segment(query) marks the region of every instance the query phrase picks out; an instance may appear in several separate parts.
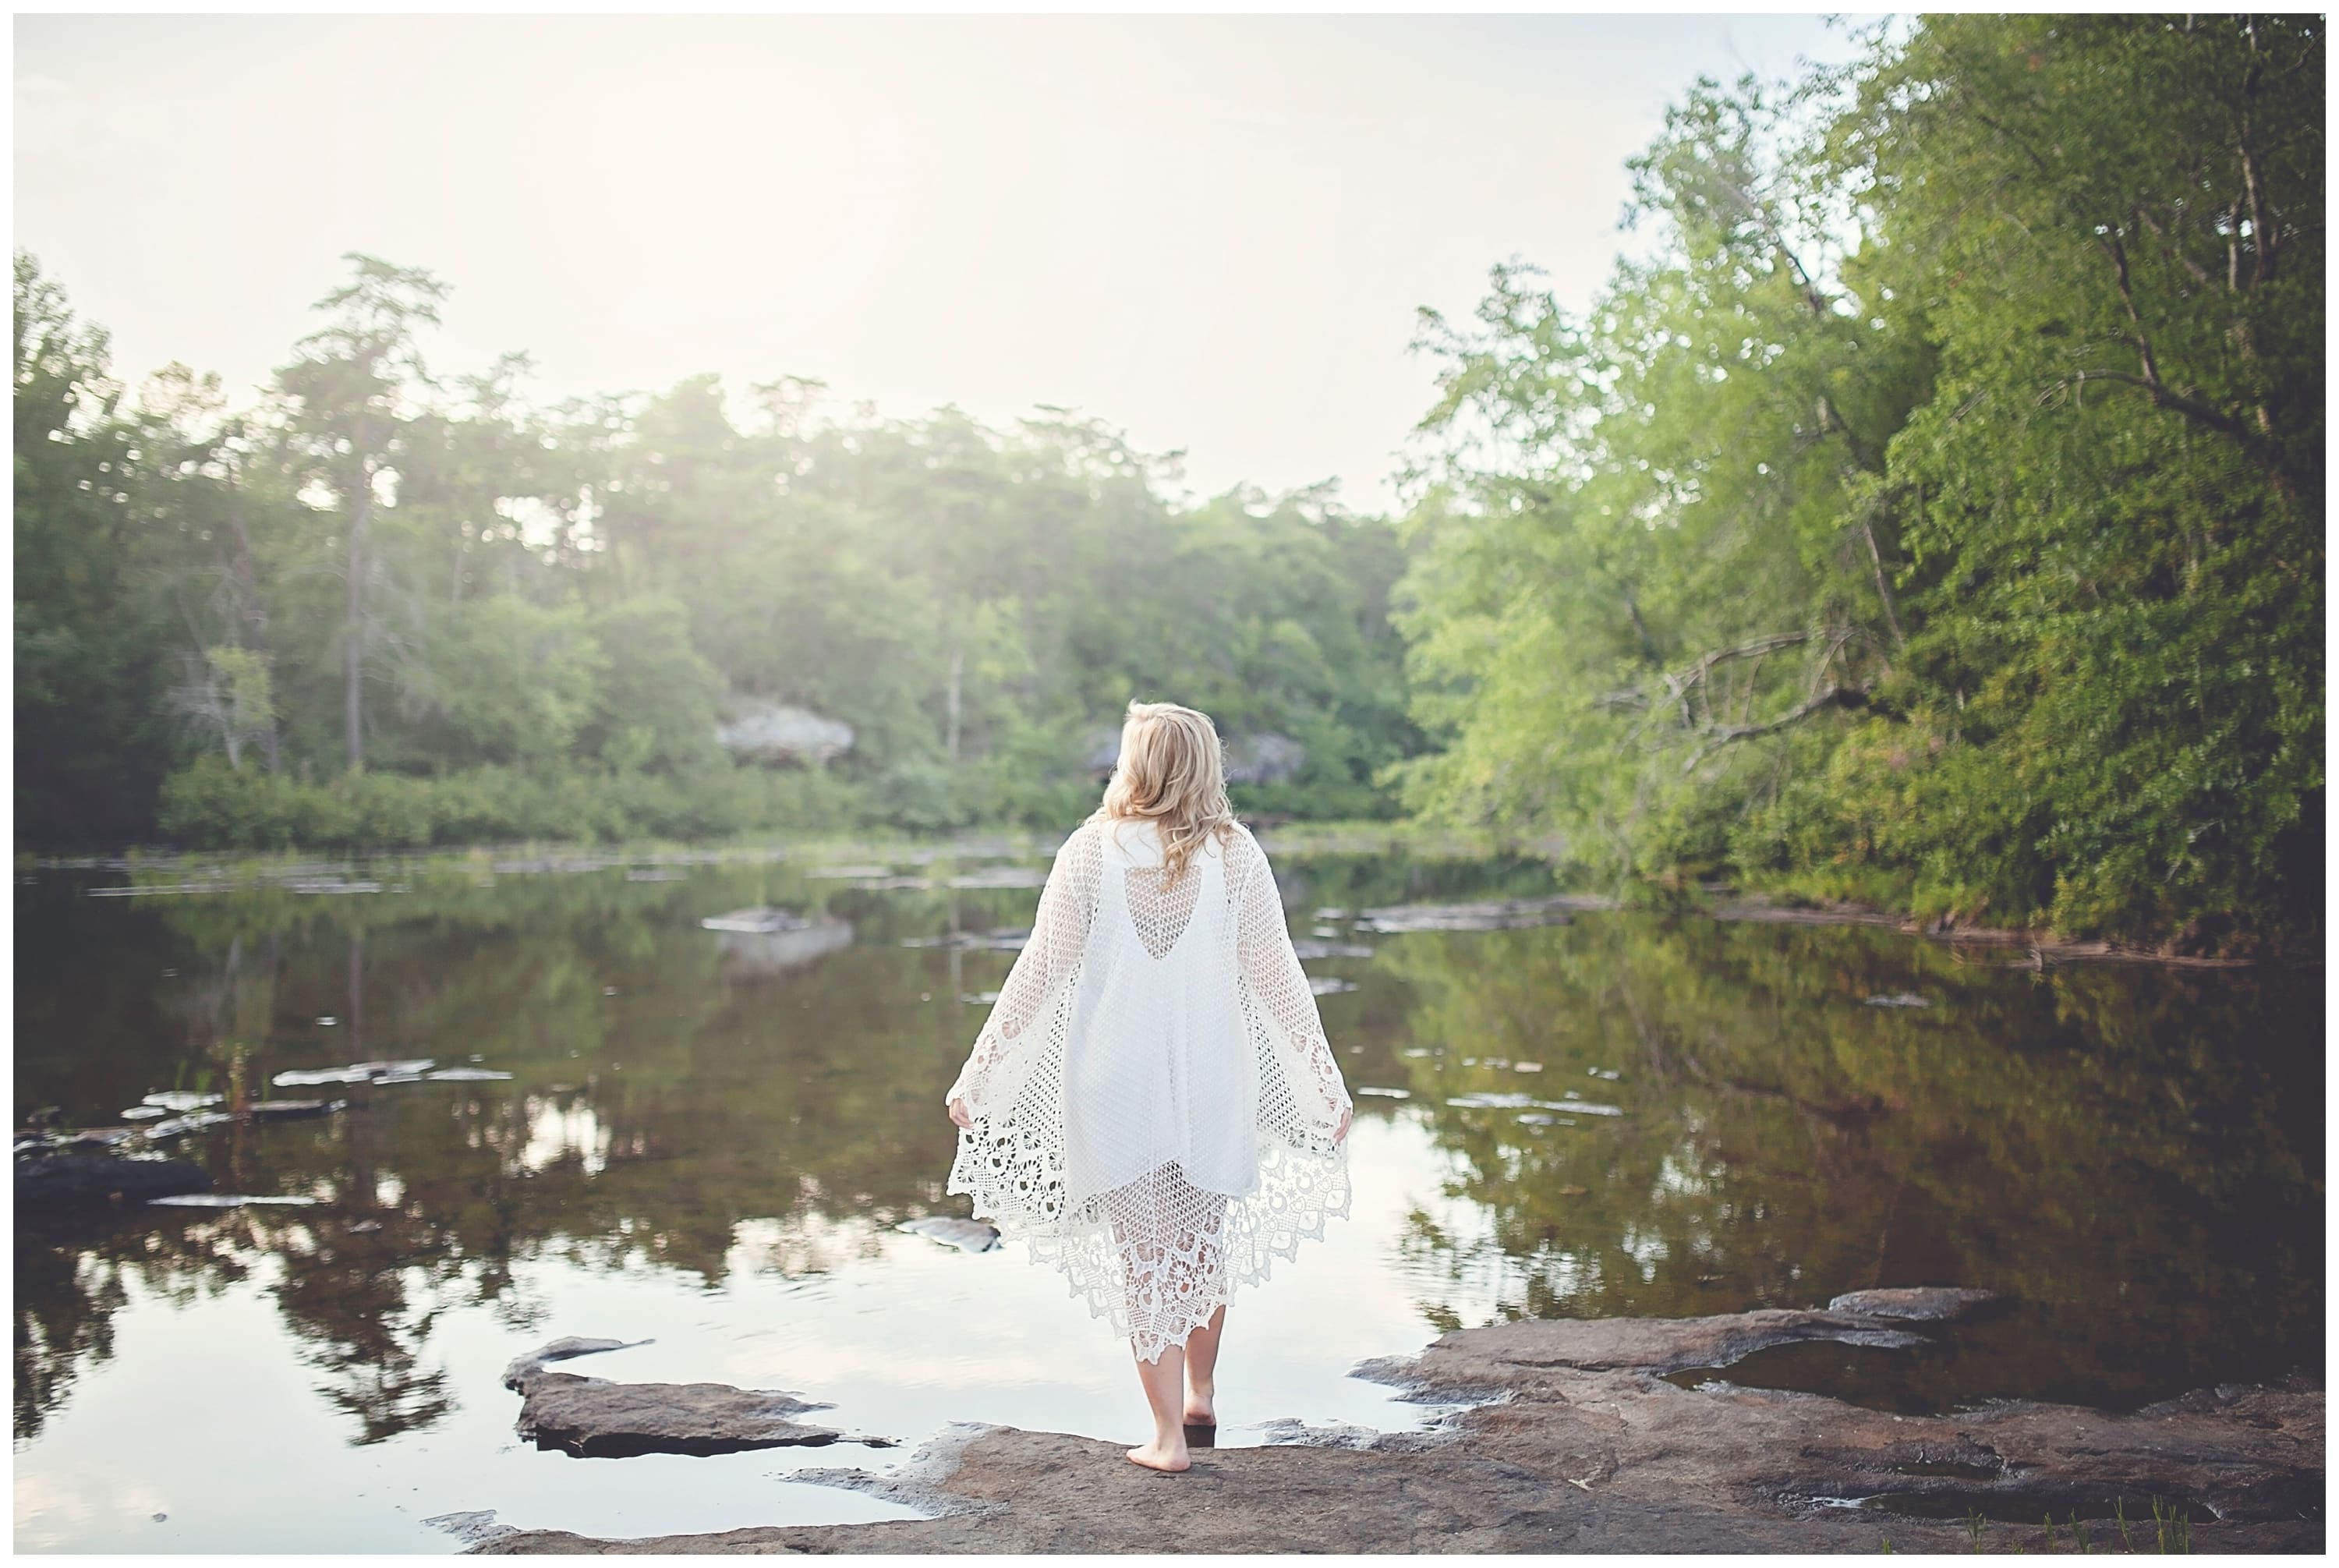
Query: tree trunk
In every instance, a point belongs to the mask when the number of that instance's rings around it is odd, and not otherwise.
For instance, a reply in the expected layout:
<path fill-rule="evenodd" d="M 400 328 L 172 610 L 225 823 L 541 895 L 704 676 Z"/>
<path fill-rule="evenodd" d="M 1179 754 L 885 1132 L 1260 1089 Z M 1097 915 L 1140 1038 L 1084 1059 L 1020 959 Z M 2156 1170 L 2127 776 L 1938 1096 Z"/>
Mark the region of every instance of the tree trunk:
<path fill-rule="evenodd" d="M 350 510 L 344 656 L 344 710 L 346 760 L 352 772 L 362 766 L 361 683 L 365 639 L 364 604 L 365 538 L 373 504 L 372 474 L 361 441 L 358 467 L 358 483 Z"/>
<path fill-rule="evenodd" d="M 953 764 L 958 760 L 960 752 L 962 687 L 963 656 L 962 650 L 953 650 L 950 657 L 948 685 L 946 695 L 946 754 Z"/>
<path fill-rule="evenodd" d="M 236 537 L 235 577 L 248 645 L 268 660 L 272 684 L 273 664 L 266 604 L 259 590 L 257 568 L 244 510 L 239 503 L 231 507 L 230 515 Z M 268 772 L 271 776 L 281 774 L 281 762 L 278 726 L 272 701 L 261 738 Z"/>

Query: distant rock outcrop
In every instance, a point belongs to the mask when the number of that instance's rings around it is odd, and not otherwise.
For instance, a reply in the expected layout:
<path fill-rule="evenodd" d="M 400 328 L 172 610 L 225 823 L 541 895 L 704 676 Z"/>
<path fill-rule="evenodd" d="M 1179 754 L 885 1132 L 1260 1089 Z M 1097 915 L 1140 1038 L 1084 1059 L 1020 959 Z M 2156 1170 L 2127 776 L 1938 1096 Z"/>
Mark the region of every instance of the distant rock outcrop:
<path fill-rule="evenodd" d="M 752 761 L 822 764 L 853 748 L 856 735 L 852 725 L 797 705 L 741 697 L 726 704 L 716 735 L 717 741 L 736 758 Z"/>
<path fill-rule="evenodd" d="M 1303 744 L 1286 735 L 1269 732 L 1227 740 L 1224 744 L 1224 774 L 1229 784 L 1278 784 L 1296 776 L 1306 764 L 1308 754 Z M 1118 729 L 1092 732 L 1084 758 L 1087 772 L 1099 778 L 1109 775 L 1118 763 L 1120 740 Z"/>
<path fill-rule="evenodd" d="M 1229 784 L 1268 784 L 1283 783 L 1296 776 L 1306 764 L 1308 754 L 1305 745 L 1291 737 L 1270 732 L 1238 738 L 1226 745 L 1225 776 Z"/>

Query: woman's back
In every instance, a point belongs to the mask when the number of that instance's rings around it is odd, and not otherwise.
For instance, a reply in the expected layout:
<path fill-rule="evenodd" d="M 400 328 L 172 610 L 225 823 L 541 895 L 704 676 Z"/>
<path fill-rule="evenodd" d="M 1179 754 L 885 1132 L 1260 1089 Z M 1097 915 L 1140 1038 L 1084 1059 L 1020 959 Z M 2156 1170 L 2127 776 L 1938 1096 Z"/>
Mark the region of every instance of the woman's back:
<path fill-rule="evenodd" d="M 1229 895 L 1225 846 L 1214 841 L 1197 851 L 1176 881 L 1164 887 L 1160 834 L 1147 822 L 1090 824 L 1081 831 L 1098 834 L 1100 869 L 1098 905 L 1072 1012 L 1065 1103 L 1069 1185 L 1075 1197 L 1108 1191 L 1175 1161 L 1191 1186 L 1231 1197 L 1246 1196 L 1258 1182 L 1250 1044 L 1239 1005 L 1235 912 Z"/>
<path fill-rule="evenodd" d="M 1178 1421 L 1181 1378 L 1187 1422 L 1215 1423 L 1211 1372 L 1233 1287 L 1264 1280 L 1274 1257 L 1289 1257 L 1350 1201 L 1344 1141 L 1352 1109 L 1286 928 L 1274 881 L 1257 842 L 1233 819 L 1217 733 L 1207 715 L 1174 704 L 1130 704 L 1119 761 L 1097 813 L 1060 848 L 1032 927 L 947 1103 L 962 1135 L 947 1187 L 1063 1269 L 1077 1293 L 1130 1336 L 1156 1423 L 1156 1438 L 1128 1455 L 1151 1469 L 1181 1470 L 1189 1463 Z"/>
<path fill-rule="evenodd" d="M 1233 825 L 1194 850 L 1180 875 L 1164 886 L 1162 836 L 1149 822 L 1091 820 L 1060 848 L 1028 941 L 950 1098 L 972 1113 L 948 1186 L 1063 1269 L 1097 1314 L 1129 1327 L 1143 1353 L 1179 1341 L 1239 1284 L 1255 1282 L 1348 1206 L 1345 1150 L 1338 1139 L 1350 1104 L 1290 942 L 1268 860 L 1248 831 Z"/>

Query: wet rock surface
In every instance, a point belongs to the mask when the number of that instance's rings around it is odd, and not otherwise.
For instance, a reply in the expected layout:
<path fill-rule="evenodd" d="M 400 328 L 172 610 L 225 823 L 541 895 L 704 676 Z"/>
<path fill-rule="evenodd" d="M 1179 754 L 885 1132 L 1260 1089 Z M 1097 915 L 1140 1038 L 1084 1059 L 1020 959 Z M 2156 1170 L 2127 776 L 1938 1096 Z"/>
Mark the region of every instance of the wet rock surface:
<path fill-rule="evenodd" d="M 805 1424 L 795 1417 L 828 1406 L 783 1391 L 742 1389 L 721 1384 L 622 1383 L 548 1369 L 547 1362 L 629 1347 L 627 1341 L 573 1338 L 560 1339 L 512 1362 L 504 1372 L 504 1386 L 524 1395 L 517 1431 L 538 1446 L 585 1458 L 618 1458 L 650 1454 L 715 1455 L 779 1446 L 820 1446 L 841 1442 L 890 1447 L 888 1439 L 852 1436 L 834 1428 Z"/>
<path fill-rule="evenodd" d="M 1365 910 L 1358 918 L 1357 930 L 1370 933 L 1395 934 L 1416 932 L 1483 932 L 1569 924 L 1576 912 L 1612 910 L 1615 901 L 1587 895 L 1565 894 L 1542 898 L 1470 902 L 1410 904 Z"/>
<path fill-rule="evenodd" d="M 1827 1304 L 1830 1312 L 1860 1314 L 1913 1321 L 1938 1321 L 1963 1316 L 1999 1298 L 1993 1292 L 1949 1287 L 1898 1287 L 1859 1291 L 1838 1296 Z"/>
<path fill-rule="evenodd" d="M 15 1159 L 14 1191 L 16 1203 L 23 1208 L 100 1204 L 118 1199 L 131 1203 L 185 1194 L 208 1192 L 213 1185 L 212 1177 L 200 1167 L 187 1160 L 126 1158 L 92 1149 L 70 1149 L 54 1152 L 27 1152 Z"/>
<path fill-rule="evenodd" d="M 484 1553 L 1249 1552 L 1804 1552 L 1972 1551 L 1968 1514 L 1980 1515 L 1983 1551 L 2045 1550 L 2044 1514 L 2086 1522 L 2097 1549 L 2123 1550 L 2114 1511 L 2124 1513 L 2135 1551 L 2155 1551 L 2154 1502 L 2187 1514 L 2193 1551 L 2303 1552 L 2322 1550 L 2323 1391 L 2311 1382 L 2203 1390 L 2128 1415 L 2021 1401 L 1936 1417 L 1900 1416 L 1813 1395 L 1664 1382 L 1665 1372 L 1724 1365 L 1766 1346 L 1824 1338 L 1902 1355 L 1929 1342 L 1896 1324 L 1973 1310 L 1982 1292 L 1870 1292 L 1870 1310 L 1763 1311 L 1703 1318 L 1511 1323 L 1449 1334 L 1418 1355 L 1358 1369 L 1429 1403 L 1478 1400 L 1430 1432 L 1383 1435 L 1277 1422 L 1268 1447 L 1197 1450 L 1190 1472 L 1165 1476 L 1129 1464 L 1119 1444 L 999 1427 L 954 1427 L 896 1474 L 800 1474 L 907 1503 L 936 1516 L 923 1520 L 823 1527 L 788 1526 L 617 1541 L 531 1530 L 479 1543 Z"/>
<path fill-rule="evenodd" d="M 969 1253 L 982 1253 L 996 1249 L 1000 1243 L 1000 1231 L 985 1222 L 949 1217 L 928 1217 L 900 1223 L 894 1228 Z"/>

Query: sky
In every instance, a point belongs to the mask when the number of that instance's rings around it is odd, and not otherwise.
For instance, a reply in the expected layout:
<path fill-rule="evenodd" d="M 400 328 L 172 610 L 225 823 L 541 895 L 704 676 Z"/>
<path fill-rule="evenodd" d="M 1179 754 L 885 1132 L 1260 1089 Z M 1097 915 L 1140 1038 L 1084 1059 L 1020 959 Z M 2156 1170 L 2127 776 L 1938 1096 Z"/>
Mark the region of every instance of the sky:
<path fill-rule="evenodd" d="M 1410 351 L 1419 306 L 1466 320 L 1494 264 L 1516 257 L 1545 268 L 1564 303 L 1588 303 L 1620 249 L 1626 161 L 1698 75 L 1786 74 L 1799 57 L 1844 58 L 1851 42 L 1816 16 L 21 16 L 15 18 L 15 240 L 114 340 L 114 373 L 133 382 L 175 360 L 248 393 L 286 359 L 353 250 L 431 271 L 454 290 L 425 353 L 437 371 L 478 371 L 509 350 L 532 356 L 538 398 L 659 390 L 711 371 L 735 393 L 786 374 L 823 380 L 837 399 L 905 418 L 950 402 L 996 426 L 1048 404 L 1099 417 L 1146 452 L 1183 451 L 1189 493 L 1252 483 L 1272 493 L 1335 478 L 1352 508 L 1388 508 L 1399 449 L 1434 397 L 1434 362 Z"/>

